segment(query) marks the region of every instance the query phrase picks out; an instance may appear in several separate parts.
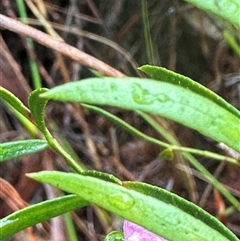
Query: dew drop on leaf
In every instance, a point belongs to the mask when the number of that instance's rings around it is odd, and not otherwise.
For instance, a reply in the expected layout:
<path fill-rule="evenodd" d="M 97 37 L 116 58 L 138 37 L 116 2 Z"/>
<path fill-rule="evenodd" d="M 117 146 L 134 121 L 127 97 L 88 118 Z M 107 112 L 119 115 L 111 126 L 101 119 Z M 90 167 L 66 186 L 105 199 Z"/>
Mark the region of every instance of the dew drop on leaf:
<path fill-rule="evenodd" d="M 108 198 L 107 198 L 110 204 L 117 208 L 121 210 L 127 210 L 131 208 L 134 204 L 134 200 L 132 196 L 126 193 L 122 192 L 118 193 L 114 193 L 108 196 Z"/>
<path fill-rule="evenodd" d="M 131 87 L 133 87 L 132 95 L 135 102 L 139 104 L 151 104 L 156 101 L 161 102 L 165 102 L 170 100 L 168 96 L 164 93 L 152 93 L 146 89 L 142 88 L 141 85 L 137 84 L 135 84 Z"/>

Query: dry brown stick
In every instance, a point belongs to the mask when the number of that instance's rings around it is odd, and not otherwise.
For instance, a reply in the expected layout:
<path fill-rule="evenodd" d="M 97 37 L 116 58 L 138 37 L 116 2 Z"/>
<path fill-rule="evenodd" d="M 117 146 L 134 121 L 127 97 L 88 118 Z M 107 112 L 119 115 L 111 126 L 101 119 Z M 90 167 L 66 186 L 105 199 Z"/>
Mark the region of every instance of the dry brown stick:
<path fill-rule="evenodd" d="M 27 41 L 25 37 L 23 36 L 21 36 L 21 40 L 23 45 L 31 59 L 32 59 L 37 63 L 40 73 L 45 80 L 48 84 L 49 86 L 53 86 L 54 84 L 52 83 L 54 83 L 51 77 L 48 73 L 47 71 L 41 62 L 37 57 L 35 52 L 34 51 L 27 43 Z M 8 14 L 8 16 L 14 19 L 17 19 L 17 17 L 14 12 L 12 7 L 11 4 L 10 0 L 4 0 L 3 3 L 5 5 L 6 11 Z M 30 93 L 31 89 L 29 87 L 29 91 L 26 93 Z M 0 25 L 1 27 L 1 23 L 0 21 Z"/>
<path fill-rule="evenodd" d="M 16 189 L 8 182 L 2 178 L 0 178 L 0 198 L 7 203 L 10 208 L 14 211 L 16 211 L 24 208 L 28 205 L 22 198 Z M 33 233 L 33 228 L 31 227 L 29 227 L 25 230 L 27 230 L 28 238 L 26 237 L 25 236 L 26 240 L 30 240 L 35 241 L 37 240 L 34 234 Z"/>
<path fill-rule="evenodd" d="M 36 29 L 31 27 L 24 24 L 19 21 L 15 20 L 0 14 L 0 27 L 7 29 L 14 32 L 31 38 L 41 44 L 54 50 L 58 51 L 74 60 L 75 60 L 82 64 L 99 72 L 104 75 L 111 76 L 120 77 L 124 77 L 125 75 L 119 71 L 99 60 L 90 55 L 87 54 L 78 49 L 63 42 L 56 40 L 48 35 Z"/>

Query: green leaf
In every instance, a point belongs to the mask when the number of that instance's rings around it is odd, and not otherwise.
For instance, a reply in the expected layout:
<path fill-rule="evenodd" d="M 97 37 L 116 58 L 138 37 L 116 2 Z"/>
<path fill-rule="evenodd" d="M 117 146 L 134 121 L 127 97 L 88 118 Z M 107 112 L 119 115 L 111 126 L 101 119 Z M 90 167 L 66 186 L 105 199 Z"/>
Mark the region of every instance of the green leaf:
<path fill-rule="evenodd" d="M 111 174 L 98 171 L 94 170 L 88 170 L 81 172 L 81 175 L 91 176 L 97 178 L 107 181 L 115 183 L 120 185 L 122 184 L 121 180 L 120 180 Z"/>
<path fill-rule="evenodd" d="M 26 155 L 31 154 L 44 150 L 48 147 L 48 145 L 47 141 L 43 140 L 35 139 L 28 139 L 30 140 L 13 141 L 15 142 L 0 143 L 0 162 L 2 162 L 8 160 Z"/>
<path fill-rule="evenodd" d="M 109 78 L 92 78 L 76 82 L 69 83 L 56 87 L 41 95 L 43 97 L 56 100 L 63 101 L 81 102 L 85 103 L 103 105 L 108 105 L 133 110 L 139 110 L 162 116 L 171 119 L 196 130 L 205 135 L 219 142 L 223 142 L 234 149 L 240 151 L 239 139 L 240 133 L 240 127 L 239 112 L 227 109 L 218 103 L 210 99 L 206 96 L 201 95 L 187 88 L 172 83 L 155 81 L 155 80 L 135 78 Z M 180 74 L 178 79 L 182 80 Z M 177 76 L 173 74 L 173 79 Z"/>
<path fill-rule="evenodd" d="M 174 206 L 178 208 L 182 211 L 188 214 L 202 222 L 208 225 L 212 229 L 217 231 L 230 240 L 235 236 L 224 226 L 221 222 L 198 206 L 174 194 L 169 195 L 169 192 L 163 189 L 161 189 L 155 186 L 140 182 L 133 182 L 127 181 L 129 182 L 123 182 L 123 186 L 124 186 L 132 190 L 134 190 L 146 195 L 150 196 L 167 203 Z M 213 240 L 209 235 L 209 239 L 205 239 L 208 240 Z M 194 238 L 191 240 L 195 240 Z"/>
<path fill-rule="evenodd" d="M 83 168 L 73 159 L 69 153 L 65 151 L 59 143 L 51 134 L 47 128 L 44 117 L 44 111 L 48 100 L 41 98 L 40 99 L 40 94 L 49 92 L 47 91 L 49 90 L 45 88 L 41 88 L 33 91 L 30 95 L 28 99 L 29 107 L 38 127 L 41 130 L 45 137 L 49 145 L 57 151 L 65 158 L 67 162 L 75 171 L 79 172 L 79 173 L 83 171 Z"/>
<path fill-rule="evenodd" d="M 60 197 L 29 206 L 13 213 L 4 218 L 0 220 L 0 236 L 1 240 L 2 240 L 28 227 L 36 224 L 50 219 L 54 217 L 78 208 L 88 205 L 88 203 L 78 196 L 74 195 L 69 195 Z"/>
<path fill-rule="evenodd" d="M 124 241 L 124 237 L 123 232 L 117 231 L 113 231 L 107 235 L 104 240 L 105 241 Z"/>
<path fill-rule="evenodd" d="M 103 208 L 120 216 L 125 219 L 140 225 L 157 234 L 167 239 L 174 241 L 190 241 L 194 240 L 209 241 L 238 241 L 237 237 L 219 221 L 197 206 L 163 189 L 145 184 L 126 182 L 123 186 L 96 178 L 77 174 L 68 173 L 64 173 L 56 171 L 42 171 L 44 172 L 28 174 L 29 176 L 38 181 L 50 184 L 68 192 L 77 194 L 86 200 L 96 204 Z"/>
<path fill-rule="evenodd" d="M 233 114 L 240 118 L 240 111 L 239 111 L 233 106 L 226 101 L 218 95 L 209 89 L 195 81 L 187 77 L 162 67 L 155 66 L 149 65 L 145 65 L 138 68 L 142 71 L 147 74 L 153 79 L 158 80 L 180 86 L 204 97 L 214 102 L 218 105 L 224 108 Z"/>
<path fill-rule="evenodd" d="M 240 26 L 240 21 L 239 14 L 240 4 L 239 0 L 200 0 L 202 1 L 196 0 L 185 0 L 188 2 L 193 4 L 202 9 L 206 11 L 208 11 L 218 16 L 219 16 L 228 21 L 239 26 Z"/>
<path fill-rule="evenodd" d="M 5 102 L 8 107 L 13 113 L 31 135 L 35 137 L 38 133 L 38 130 L 33 122 L 32 117 L 30 111 L 17 97 L 7 90 L 0 86 L 0 98 Z"/>
<path fill-rule="evenodd" d="M 30 118 L 30 111 L 16 96 L 6 89 L 0 86 L 0 98 L 10 105 L 10 106 L 14 108 L 14 110 L 18 112 L 28 119 Z"/>
<path fill-rule="evenodd" d="M 46 105 L 48 101 L 44 99 L 40 98 L 39 99 L 39 94 L 44 93 L 48 91 L 48 89 L 44 88 L 41 88 L 37 89 L 32 92 L 31 93 L 28 99 L 28 104 L 32 114 L 35 120 L 38 127 L 46 137 L 47 136 L 49 135 L 49 132 L 46 127 L 44 117 L 44 110 Z"/>

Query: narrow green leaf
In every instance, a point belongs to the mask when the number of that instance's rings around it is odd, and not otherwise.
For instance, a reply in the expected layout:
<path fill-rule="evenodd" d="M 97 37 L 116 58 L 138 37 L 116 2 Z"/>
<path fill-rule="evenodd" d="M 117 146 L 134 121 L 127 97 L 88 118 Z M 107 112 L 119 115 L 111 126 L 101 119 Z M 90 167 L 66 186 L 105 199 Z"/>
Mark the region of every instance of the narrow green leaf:
<path fill-rule="evenodd" d="M 28 119 L 30 118 L 30 111 L 16 96 L 6 89 L 0 86 L 0 98 L 10 105 L 11 106 L 17 111 L 22 114 L 22 115 Z"/>
<path fill-rule="evenodd" d="M 240 2 L 237 0 L 200 0 L 202 1 L 196 0 L 184 0 L 186 1 L 193 4 L 202 9 L 206 11 L 208 11 L 218 16 L 219 16 L 228 21 L 239 26 L 240 26 L 240 20 L 239 16 Z"/>
<path fill-rule="evenodd" d="M 15 212 L 0 220 L 0 239 L 2 240 L 28 227 L 36 224 L 50 219 L 57 216 L 75 209 L 88 205 L 88 203 L 78 196 L 74 195 L 69 195 L 60 197 L 50 200 L 44 201 L 40 203 L 32 205 L 20 210 Z"/>
<path fill-rule="evenodd" d="M 84 171 L 82 167 L 74 160 L 68 152 L 66 152 L 56 139 L 52 136 L 47 127 L 45 123 L 44 115 L 44 111 L 48 100 L 41 98 L 40 99 L 40 94 L 49 92 L 47 91 L 49 90 L 45 88 L 41 88 L 33 91 L 30 95 L 28 99 L 29 107 L 38 127 L 41 130 L 45 137 L 49 145 L 61 154 L 66 160 L 69 165 L 76 171 L 80 173 L 80 172 Z"/>
<path fill-rule="evenodd" d="M 142 71 L 147 74 L 153 79 L 162 81 L 177 85 L 190 90 L 214 102 L 218 105 L 224 108 L 233 114 L 240 118 L 240 112 L 234 107 L 218 95 L 209 89 L 195 81 L 187 77 L 169 70 L 165 68 L 156 66 L 149 65 L 145 65 L 138 68 Z"/>
<path fill-rule="evenodd" d="M 173 194 L 169 197 L 169 192 L 163 189 L 161 189 L 155 186 L 140 182 L 133 182 L 127 181 L 129 182 L 123 182 L 123 186 L 128 188 L 132 190 L 135 190 L 141 193 L 155 198 L 177 207 L 188 214 L 197 219 L 208 225 L 208 226 L 214 230 L 216 230 L 224 236 L 230 239 L 233 238 L 232 233 L 220 222 L 217 219 L 206 212 L 201 208 L 190 202 L 178 196 Z M 208 240 L 212 240 L 209 236 Z"/>
<path fill-rule="evenodd" d="M 159 115 L 171 119 L 196 130 L 205 135 L 219 142 L 223 142 L 234 149 L 240 151 L 239 139 L 240 133 L 239 123 L 240 125 L 239 115 L 237 111 L 231 112 L 214 101 L 187 88 L 167 82 L 161 82 L 149 79 L 129 78 L 92 78 L 80 81 L 68 83 L 54 88 L 40 96 L 55 100 L 64 101 L 81 102 L 85 103 L 103 105 L 108 105 L 133 110 L 139 110 Z"/>
<path fill-rule="evenodd" d="M 31 135 L 35 137 L 36 135 L 37 137 L 38 130 L 33 122 L 31 114 L 29 109 L 14 95 L 10 92 L 4 88 L 0 86 L 0 98 L 5 102 L 7 106 L 13 113 Z"/>
<path fill-rule="evenodd" d="M 107 181 L 115 183 L 120 185 L 122 184 L 121 180 L 117 178 L 111 174 L 98 171 L 94 170 L 88 170 L 81 172 L 81 175 L 91 176 L 97 178 Z"/>
<path fill-rule="evenodd" d="M 238 241 L 237 237 L 219 221 L 203 210 L 195 205 L 163 189 L 145 184 L 144 185 L 127 182 L 123 186 L 96 178 L 77 174 L 67 173 L 63 173 L 55 171 L 42 171 L 44 172 L 28 174 L 29 176 L 38 181 L 50 184 L 68 192 L 77 194 L 88 201 L 96 204 L 105 209 L 118 215 L 127 220 L 134 222 L 167 239 L 174 241 L 210 241 Z"/>
<path fill-rule="evenodd" d="M 0 143 L 0 162 L 1 162 L 19 157 L 26 155 L 32 154 L 46 149 L 48 146 L 48 145 L 47 141 L 43 140 L 35 139 L 28 139 L 30 140 L 13 141 L 15 142 Z"/>
<path fill-rule="evenodd" d="M 46 137 L 47 136 L 49 135 L 49 132 L 46 127 L 44 117 L 44 110 L 46 105 L 48 101 L 44 99 L 40 98 L 39 99 L 39 94 L 44 93 L 48 91 L 48 89 L 44 88 L 41 88 L 34 90 L 30 95 L 28 99 L 28 104 L 32 114 L 35 120 L 38 127 Z"/>

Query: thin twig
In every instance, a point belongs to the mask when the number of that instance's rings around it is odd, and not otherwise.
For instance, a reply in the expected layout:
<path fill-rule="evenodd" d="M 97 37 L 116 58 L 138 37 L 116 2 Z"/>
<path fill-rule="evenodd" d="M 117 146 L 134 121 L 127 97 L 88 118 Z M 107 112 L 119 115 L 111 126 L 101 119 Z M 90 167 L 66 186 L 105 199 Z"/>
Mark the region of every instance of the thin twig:
<path fill-rule="evenodd" d="M 99 72 L 104 75 L 109 76 L 121 77 L 125 76 L 124 74 L 110 66 L 92 56 L 85 53 L 78 49 L 63 42 L 56 40 L 48 35 L 36 29 L 31 27 L 24 24 L 19 21 L 15 20 L 0 14 L 0 26 L 14 32 L 31 38 L 41 44 L 54 50 L 58 51 L 74 60 L 75 60 L 82 64 Z"/>

